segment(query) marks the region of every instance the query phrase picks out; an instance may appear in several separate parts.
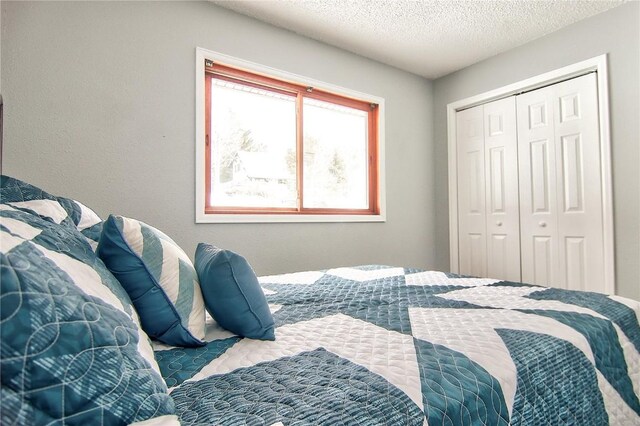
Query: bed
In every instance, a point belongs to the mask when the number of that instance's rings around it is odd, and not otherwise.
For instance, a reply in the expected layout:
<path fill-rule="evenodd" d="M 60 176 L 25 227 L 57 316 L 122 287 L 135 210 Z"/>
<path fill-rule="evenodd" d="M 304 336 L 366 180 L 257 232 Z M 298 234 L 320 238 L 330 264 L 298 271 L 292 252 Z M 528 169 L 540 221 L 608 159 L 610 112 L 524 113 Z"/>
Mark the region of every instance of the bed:
<path fill-rule="evenodd" d="M 388 425 L 541 424 L 639 424 L 640 338 L 637 316 L 638 302 L 594 293 L 584 293 L 408 268 L 381 266 L 362 266 L 261 277 L 260 281 L 275 317 L 277 338 L 273 342 L 239 339 L 209 322 L 208 345 L 195 349 L 156 347 L 156 356 L 183 424 L 329 424 Z"/>
<path fill-rule="evenodd" d="M 126 284 L 126 277 L 103 256 L 107 222 L 77 201 L 52 195 L 13 178 L 3 177 L 0 208 L 2 279 L 1 310 L 2 424 L 69 424 L 296 425 L 566 425 L 640 425 L 640 303 L 622 297 L 557 289 L 406 267 L 371 265 L 328 269 L 258 277 L 260 295 L 273 321 L 267 338 L 247 338 L 222 327 L 222 318 L 208 314 L 196 344 L 173 345 L 148 336 L 168 336 L 168 331 L 154 331 L 155 323 L 145 323 L 146 309 Z M 193 293 L 188 303 L 198 304 Z"/>

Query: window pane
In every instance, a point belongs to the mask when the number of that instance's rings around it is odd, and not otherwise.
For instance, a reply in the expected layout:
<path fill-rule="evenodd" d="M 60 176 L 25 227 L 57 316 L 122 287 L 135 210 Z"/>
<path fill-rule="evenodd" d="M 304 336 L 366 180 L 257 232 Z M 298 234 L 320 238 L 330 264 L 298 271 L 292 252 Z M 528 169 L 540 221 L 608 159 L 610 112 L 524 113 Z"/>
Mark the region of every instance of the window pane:
<path fill-rule="evenodd" d="M 304 133 L 304 174 L 303 206 L 307 208 L 325 208 L 368 209 L 368 137 L 367 133 L 368 125 L 367 112 L 313 99 L 305 98 L 303 107 Z"/>
<path fill-rule="evenodd" d="M 296 163 L 296 140 L 295 97 L 213 78 L 211 89 L 211 205 L 217 207 L 279 207 L 293 208 L 297 207 Z"/>

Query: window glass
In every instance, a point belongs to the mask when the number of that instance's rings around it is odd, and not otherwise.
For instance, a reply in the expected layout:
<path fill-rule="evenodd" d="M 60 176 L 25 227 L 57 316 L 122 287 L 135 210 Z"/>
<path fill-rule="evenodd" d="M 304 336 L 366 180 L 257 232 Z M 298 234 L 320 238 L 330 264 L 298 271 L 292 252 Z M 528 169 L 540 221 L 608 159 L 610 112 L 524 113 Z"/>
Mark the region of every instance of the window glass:
<path fill-rule="evenodd" d="M 295 208 L 297 203 L 296 160 L 296 97 L 273 92 L 250 86 L 213 78 L 211 86 L 211 204 L 217 206 Z"/>
<path fill-rule="evenodd" d="M 304 153 L 304 172 L 303 207 L 312 208 L 369 209 L 368 192 L 368 157 L 367 112 L 305 97 L 303 104 L 304 135 L 303 139 Z"/>

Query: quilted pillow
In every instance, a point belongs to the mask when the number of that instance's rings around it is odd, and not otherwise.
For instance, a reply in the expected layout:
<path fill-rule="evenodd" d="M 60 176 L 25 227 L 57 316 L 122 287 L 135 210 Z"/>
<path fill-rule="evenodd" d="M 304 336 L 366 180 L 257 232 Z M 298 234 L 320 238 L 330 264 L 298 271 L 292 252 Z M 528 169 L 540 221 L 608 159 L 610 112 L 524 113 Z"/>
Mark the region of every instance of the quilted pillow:
<path fill-rule="evenodd" d="M 141 318 L 142 327 L 151 337 L 173 346 L 202 346 L 205 332 L 205 310 L 196 272 L 189 258 L 173 240 L 160 231 L 140 221 L 120 216 L 110 215 L 104 225 L 97 252 L 111 272 L 117 277 L 131 298 Z"/>
<path fill-rule="evenodd" d="M 73 227 L 82 233 L 89 241 L 95 251 L 102 230 L 102 220 L 95 212 L 78 201 L 63 197 L 58 197 L 30 184 L 3 174 L 0 178 L 0 202 L 10 205 L 20 210 L 35 214 L 46 220 Z"/>
<path fill-rule="evenodd" d="M 126 424 L 175 413 L 175 408 L 160 373 L 147 336 L 140 328 L 136 313 L 125 291 L 97 257 L 83 236 L 74 229 L 59 225 L 4 204 L 0 204 L 0 289 L 0 329 L 2 404 L 0 424 Z"/>
<path fill-rule="evenodd" d="M 197 247 L 195 257 L 195 266 L 199 279 L 207 310 L 220 326 L 240 336 L 256 339 L 267 340 L 275 340 L 274 321 L 263 291 L 253 270 L 244 257 L 231 251 L 218 248 L 201 242 Z"/>

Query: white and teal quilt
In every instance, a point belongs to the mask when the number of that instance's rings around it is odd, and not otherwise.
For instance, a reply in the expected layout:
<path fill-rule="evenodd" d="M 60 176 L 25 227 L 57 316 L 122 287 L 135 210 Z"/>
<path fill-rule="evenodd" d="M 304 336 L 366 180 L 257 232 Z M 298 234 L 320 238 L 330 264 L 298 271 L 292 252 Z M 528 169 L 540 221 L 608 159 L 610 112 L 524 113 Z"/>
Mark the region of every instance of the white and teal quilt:
<path fill-rule="evenodd" d="M 251 425 L 271 425 L 280 421 L 283 425 L 567 425 L 640 425 L 640 329 L 638 323 L 640 303 L 619 297 L 539 287 L 520 283 L 462 277 L 453 274 L 387 266 L 365 266 L 260 277 L 276 323 L 276 341 L 262 341 L 238 338 L 210 323 L 205 347 L 188 349 L 157 345 L 155 354 L 182 424 Z"/>

